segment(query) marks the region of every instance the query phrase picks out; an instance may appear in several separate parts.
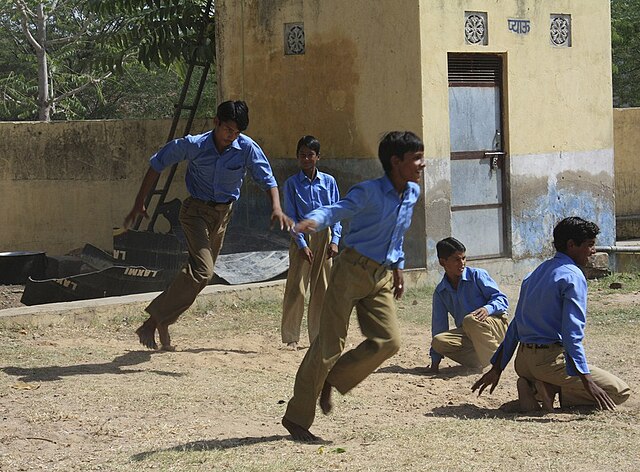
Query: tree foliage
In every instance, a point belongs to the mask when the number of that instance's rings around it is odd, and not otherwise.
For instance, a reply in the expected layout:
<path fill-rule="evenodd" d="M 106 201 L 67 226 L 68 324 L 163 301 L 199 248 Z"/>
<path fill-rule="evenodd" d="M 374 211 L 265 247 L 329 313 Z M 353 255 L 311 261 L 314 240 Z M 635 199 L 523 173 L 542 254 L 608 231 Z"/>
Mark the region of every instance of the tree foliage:
<path fill-rule="evenodd" d="M 80 107 L 75 96 L 87 87 L 96 87 L 110 72 L 89 69 L 78 62 L 77 57 L 83 53 L 89 43 L 89 35 L 98 33 L 99 24 L 91 17 L 82 13 L 82 2 L 78 0 L 51 0 L 47 1 L 25 0 L 0 0 L 0 43 L 3 47 L 0 69 L 1 112 L 22 119 L 34 119 L 47 120 L 56 115 L 65 119 L 76 117 Z"/>
<path fill-rule="evenodd" d="M 186 64 L 194 55 L 201 61 L 213 61 L 213 22 L 206 19 L 204 13 L 208 1 L 161 0 L 147 1 L 121 0 L 92 1 L 68 0 L 0 0 L 0 120 L 11 120 L 163 117 L 172 115 L 175 102 L 185 76 Z M 203 97 L 210 107 L 214 107 L 213 74 L 211 74 Z"/>
<path fill-rule="evenodd" d="M 214 62 L 214 24 L 211 20 L 213 13 L 213 1 L 201 0 L 89 0 L 86 4 L 89 12 L 96 14 L 106 22 L 107 28 L 101 33 L 89 60 L 100 65 L 104 69 L 121 69 L 128 54 L 135 54 L 137 60 L 150 69 L 152 65 L 159 66 L 168 66 L 178 62 L 189 62 L 194 55 L 200 61 Z M 208 8 L 209 16 L 204 15 Z"/>
<path fill-rule="evenodd" d="M 640 106 L 640 0 L 611 0 L 612 30 L 612 45 L 614 106 Z"/>

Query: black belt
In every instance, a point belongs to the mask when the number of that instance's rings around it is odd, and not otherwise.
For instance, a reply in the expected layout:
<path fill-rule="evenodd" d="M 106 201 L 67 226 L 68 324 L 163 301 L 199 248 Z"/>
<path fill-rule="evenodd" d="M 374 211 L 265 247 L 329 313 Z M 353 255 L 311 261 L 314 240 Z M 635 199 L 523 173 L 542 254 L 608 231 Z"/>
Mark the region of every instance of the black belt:
<path fill-rule="evenodd" d="M 234 200 L 229 200 L 225 202 L 207 201 L 206 201 L 192 197 L 195 200 L 199 202 L 208 206 L 227 205 L 233 204 Z"/>
<path fill-rule="evenodd" d="M 546 344 L 524 343 L 523 342 L 524 347 L 532 349 L 548 349 L 554 346 L 562 346 L 562 344 L 560 343 Z"/>

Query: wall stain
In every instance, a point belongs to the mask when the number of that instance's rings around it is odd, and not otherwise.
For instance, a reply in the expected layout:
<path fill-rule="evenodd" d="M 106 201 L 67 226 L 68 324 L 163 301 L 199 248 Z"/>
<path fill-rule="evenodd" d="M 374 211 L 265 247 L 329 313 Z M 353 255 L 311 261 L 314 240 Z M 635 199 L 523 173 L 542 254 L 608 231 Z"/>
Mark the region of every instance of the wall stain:
<path fill-rule="evenodd" d="M 597 223 L 601 230 L 597 243 L 601 245 L 610 245 L 615 243 L 615 218 L 613 188 L 605 182 L 612 182 L 612 177 L 604 172 L 594 176 L 581 171 L 567 171 L 548 178 L 536 178 L 516 177 L 512 183 L 512 188 L 518 188 L 518 194 L 512 198 L 512 243 L 514 260 L 553 254 L 552 229 L 558 221 L 567 216 L 579 216 Z"/>

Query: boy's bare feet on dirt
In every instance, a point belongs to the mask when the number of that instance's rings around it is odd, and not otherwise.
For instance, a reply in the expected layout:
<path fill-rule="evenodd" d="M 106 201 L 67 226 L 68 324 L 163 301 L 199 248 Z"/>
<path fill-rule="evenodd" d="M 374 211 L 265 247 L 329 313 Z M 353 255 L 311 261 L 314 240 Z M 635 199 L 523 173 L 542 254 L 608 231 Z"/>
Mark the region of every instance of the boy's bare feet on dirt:
<path fill-rule="evenodd" d="M 291 350 L 296 351 L 298 350 L 298 343 L 296 342 L 291 342 L 287 343 L 287 348 Z"/>
<path fill-rule="evenodd" d="M 299 425 L 289 420 L 284 416 L 281 421 L 282 425 L 286 428 L 292 437 L 292 439 L 296 441 L 307 442 L 318 442 L 319 438 L 311 433 L 308 429 L 306 429 Z"/>
<path fill-rule="evenodd" d="M 141 344 L 149 349 L 157 349 L 157 345 L 155 339 L 156 322 L 150 316 L 135 332 L 139 338 L 139 341 Z"/>
<path fill-rule="evenodd" d="M 560 389 L 556 386 L 539 380 L 536 380 L 534 384 L 536 391 L 541 398 L 542 404 L 543 409 L 547 412 L 554 412 L 554 401 L 556 393 L 559 393 Z"/>
<path fill-rule="evenodd" d="M 157 327 L 158 333 L 161 346 L 160 349 L 164 351 L 168 351 L 171 352 L 175 351 L 175 346 L 172 346 L 168 328 L 168 325 L 162 324 L 158 324 Z"/>
<path fill-rule="evenodd" d="M 518 398 L 522 413 L 523 412 L 541 411 L 541 407 L 535 397 L 534 392 L 528 380 L 522 377 L 518 377 L 517 384 Z"/>
<path fill-rule="evenodd" d="M 325 382 L 320 395 L 319 404 L 324 415 L 329 414 L 332 410 L 333 406 L 331 397 L 332 391 L 332 387 L 326 380 Z"/>

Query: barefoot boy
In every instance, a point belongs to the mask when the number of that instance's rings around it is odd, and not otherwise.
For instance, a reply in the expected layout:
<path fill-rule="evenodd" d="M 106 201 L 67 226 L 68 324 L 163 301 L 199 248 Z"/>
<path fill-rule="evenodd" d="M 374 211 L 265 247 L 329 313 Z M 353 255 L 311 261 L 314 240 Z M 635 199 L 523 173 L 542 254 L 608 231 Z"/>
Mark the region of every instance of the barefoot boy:
<path fill-rule="evenodd" d="M 331 410 L 331 389 L 335 388 L 344 395 L 361 382 L 383 362 L 399 350 L 399 332 L 394 299 L 399 299 L 404 291 L 402 270 L 404 266 L 403 237 L 411 222 L 412 211 L 420 192 L 419 182 L 424 166 L 423 143 L 414 133 L 406 132 L 388 132 L 380 142 L 378 154 L 385 172 L 385 176 L 355 185 L 342 200 L 333 205 L 316 209 L 295 226 L 297 232 L 311 232 L 320 230 L 341 220 L 350 219 L 350 228 L 344 239 L 345 248 L 335 260 L 323 306 L 319 332 L 299 367 L 294 386 L 294 392 L 282 421 L 294 440 L 313 441 L 319 439 L 309 431 L 315 417 L 316 401 L 321 393 L 320 405 L 325 414 Z M 355 306 L 361 330 L 366 339 L 355 348 L 342 355 L 351 313 Z"/>
<path fill-rule="evenodd" d="M 492 394 L 499 381 L 502 373 L 520 342 L 515 362 L 515 368 L 519 377 L 517 385 L 521 411 L 541 410 L 538 400 L 542 401 L 545 410 L 552 411 L 555 394 L 559 394 L 561 407 L 580 405 L 594 405 L 601 409 L 613 410 L 630 396 L 630 390 L 626 383 L 610 373 L 595 367 L 589 368 L 582 343 L 586 319 L 587 297 L 587 281 L 579 266 L 585 264 L 590 256 L 595 253 L 595 239 L 600 230 L 596 224 L 577 217 L 569 217 L 558 223 L 553 232 L 556 257 L 544 262 L 523 280 L 514 319 L 507 330 L 505 339 L 491 360 L 494 366 L 473 385 L 472 390 L 479 389 L 479 396 L 488 385 Z"/>
<path fill-rule="evenodd" d="M 462 243 L 454 238 L 450 237 L 437 242 L 436 249 L 439 262 L 446 272 L 434 292 L 432 306 L 432 339 L 430 372 L 438 373 L 442 357 L 447 357 L 466 367 L 481 368 L 488 366 L 492 356 L 504 338 L 508 324 L 507 315 L 508 301 L 506 295 L 501 292 L 486 270 L 466 267 L 466 248 Z M 456 328 L 449 330 L 448 313 L 452 315 Z"/>
<path fill-rule="evenodd" d="M 146 309 L 150 316 L 136 331 L 141 344 L 150 349 L 156 349 L 155 332 L 157 328 L 162 350 L 174 350 L 170 340 L 168 326 L 176 322 L 179 316 L 191 306 L 199 292 L 207 285 L 213 274 L 214 265 L 222 245 L 227 225 L 231 217 L 233 203 L 238 199 L 245 174 L 248 170 L 253 179 L 270 197 L 272 211 L 271 220 L 279 225 L 281 229 L 289 229 L 293 222 L 281 210 L 277 185 L 269 163 L 261 148 L 250 138 L 242 133 L 249 125 L 248 105 L 242 101 L 225 101 L 218 106 L 213 130 L 196 136 L 188 136 L 171 141 L 150 158 L 150 166 L 144 178 L 132 209 L 125 219 L 124 226 L 128 227 L 140 216 L 147 216 L 144 201 L 163 169 L 183 160 L 187 160 L 186 185 L 190 196 L 183 201 L 179 218 L 187 241 L 189 260 L 167 289 L 152 301 Z"/>
<path fill-rule="evenodd" d="M 341 234 L 341 225 L 337 221 L 332 227 L 307 235 L 299 233 L 293 235 L 289 251 L 289 267 L 284 295 L 281 328 L 282 342 L 292 349 L 297 349 L 300 338 L 300 328 L 304 310 L 305 293 L 308 287 L 310 291 L 307 324 L 310 344 L 318 333 L 321 308 L 328 282 L 332 259 L 338 252 L 338 245 Z M 331 205 L 339 200 L 339 193 L 337 183 L 331 175 L 319 171 L 316 166 L 320 158 L 320 143 L 315 137 L 306 135 L 297 142 L 296 155 L 300 171 L 285 181 L 283 192 L 285 213 L 293 218 L 295 222 L 302 221 L 309 212 L 321 206 Z"/>

